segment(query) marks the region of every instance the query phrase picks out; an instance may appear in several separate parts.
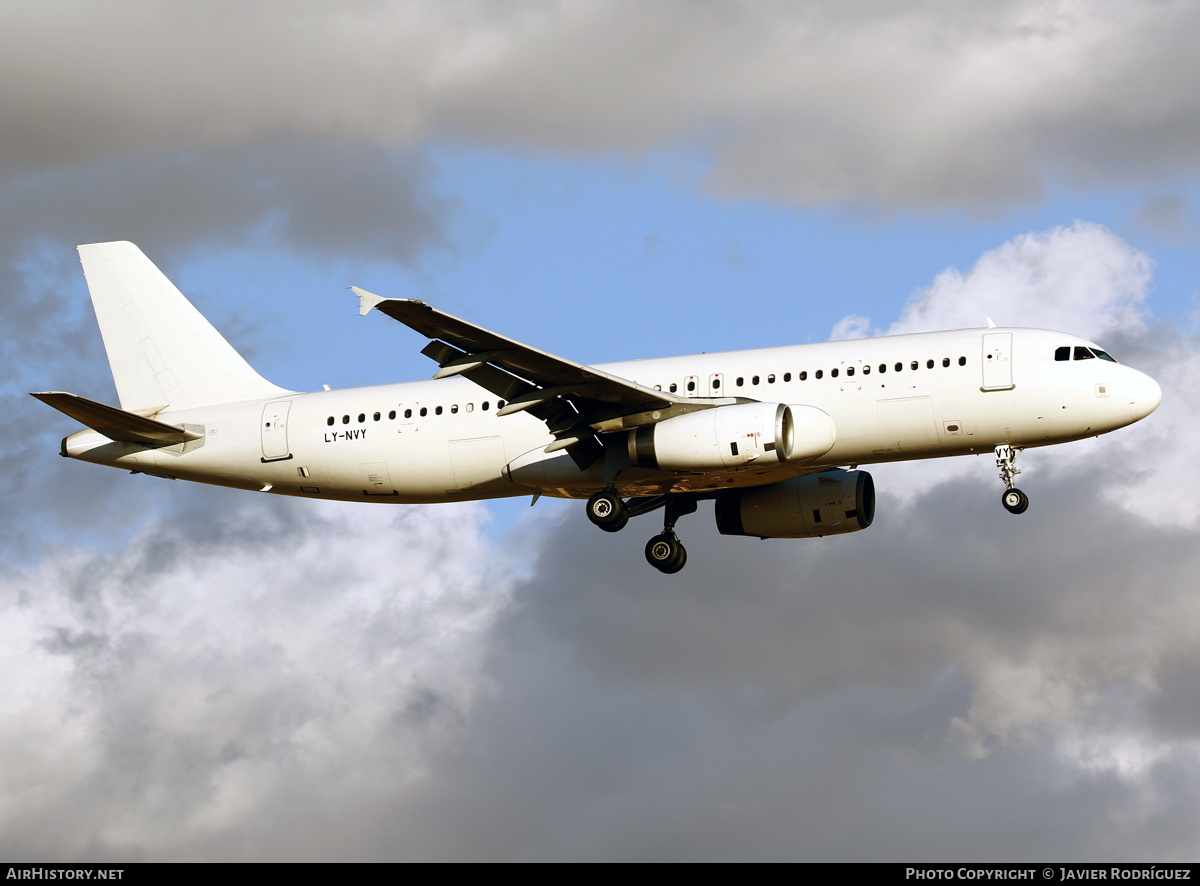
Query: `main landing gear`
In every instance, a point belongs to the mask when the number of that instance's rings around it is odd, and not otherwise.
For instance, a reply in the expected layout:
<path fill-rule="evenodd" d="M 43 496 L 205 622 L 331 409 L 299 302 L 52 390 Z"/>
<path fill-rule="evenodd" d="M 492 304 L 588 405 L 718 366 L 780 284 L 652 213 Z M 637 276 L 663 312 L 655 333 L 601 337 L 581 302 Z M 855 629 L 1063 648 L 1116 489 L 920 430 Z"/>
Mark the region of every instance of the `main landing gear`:
<path fill-rule="evenodd" d="M 614 532 L 624 528 L 631 516 L 646 513 L 659 507 L 664 507 L 664 527 L 662 533 L 651 538 L 645 548 L 646 560 L 665 575 L 679 572 L 687 562 L 687 552 L 675 533 L 675 524 L 680 517 L 695 512 L 697 508 L 697 500 L 695 495 L 679 494 L 629 500 L 632 507 L 624 502 L 614 489 L 607 489 L 593 495 L 587 502 L 586 509 L 589 520 L 605 531 Z"/>
<path fill-rule="evenodd" d="M 628 508 L 615 490 L 608 489 L 594 494 L 587 502 L 587 515 L 590 521 L 603 530 L 609 532 L 617 532 L 624 528 L 630 517 Z"/>
<path fill-rule="evenodd" d="M 1029 499 L 1026 494 L 1014 486 L 1013 478 L 1020 473 L 1015 464 L 1023 449 L 1007 445 L 996 446 L 995 453 L 997 466 L 1000 470 L 999 478 L 1005 483 L 1006 488 L 1002 496 L 1002 504 L 1010 513 L 1020 514 L 1026 511 L 1029 505 Z"/>

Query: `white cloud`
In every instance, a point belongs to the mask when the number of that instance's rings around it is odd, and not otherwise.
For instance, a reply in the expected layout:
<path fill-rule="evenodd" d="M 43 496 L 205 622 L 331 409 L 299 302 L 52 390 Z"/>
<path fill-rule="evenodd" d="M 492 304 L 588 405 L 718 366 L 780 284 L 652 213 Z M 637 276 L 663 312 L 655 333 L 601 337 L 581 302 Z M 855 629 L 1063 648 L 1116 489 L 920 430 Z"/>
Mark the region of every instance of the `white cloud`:
<path fill-rule="evenodd" d="M 966 275 L 953 267 L 939 274 L 930 287 L 914 297 L 887 333 L 894 334 L 986 325 L 988 315 L 999 325 L 1055 329 L 1090 338 L 1116 333 L 1133 334 L 1144 330 L 1144 304 L 1153 269 L 1151 259 L 1101 225 L 1076 221 L 1072 226 L 1025 234 L 985 253 Z"/>
<path fill-rule="evenodd" d="M 207 846 L 227 858 L 255 852 L 239 842 L 247 834 L 264 833 L 276 850 L 290 841 L 274 822 L 289 817 L 309 821 L 289 850 L 311 856 L 328 850 L 311 825 L 341 806 L 354 811 L 412 789 L 427 775 L 429 751 L 457 738 L 483 686 L 479 668 L 488 630 L 507 602 L 510 579 L 502 558 L 480 536 L 481 507 L 473 505 L 395 510 L 352 505 L 242 502 L 223 512 L 219 529 L 163 524 L 147 528 L 123 550 L 111 554 L 77 551 L 22 570 L 3 581 L 0 627 L 6 677 L 0 747 L 8 763 L 0 780 L 0 827 L 9 854 L 58 860 L 80 857 L 187 857 Z"/>
<path fill-rule="evenodd" d="M 887 333 L 897 334 L 982 325 L 989 315 L 997 324 L 1057 329 L 1095 340 L 1158 381 L 1163 389 L 1163 405 L 1146 420 L 1106 437 L 1026 453 L 1017 465 L 1024 470 L 1020 482 L 1037 505 L 1037 485 L 1060 473 L 1094 473 L 1107 501 L 1130 514 L 1164 527 L 1192 527 L 1200 520 L 1200 477 L 1195 472 L 1189 443 L 1200 429 L 1200 348 L 1195 340 L 1153 323 L 1145 305 L 1154 272 L 1150 258 L 1101 225 L 1078 221 L 1071 226 L 1024 234 L 984 254 L 967 273 L 950 267 L 911 300 Z M 956 479 L 972 478 L 981 484 L 993 482 L 996 473 L 990 453 L 978 457 L 881 466 L 874 469 L 883 489 L 911 504 L 931 487 Z M 839 323 L 835 330 L 869 328 L 870 320 L 852 314 Z M 992 484 L 998 498 L 1001 484 Z"/>

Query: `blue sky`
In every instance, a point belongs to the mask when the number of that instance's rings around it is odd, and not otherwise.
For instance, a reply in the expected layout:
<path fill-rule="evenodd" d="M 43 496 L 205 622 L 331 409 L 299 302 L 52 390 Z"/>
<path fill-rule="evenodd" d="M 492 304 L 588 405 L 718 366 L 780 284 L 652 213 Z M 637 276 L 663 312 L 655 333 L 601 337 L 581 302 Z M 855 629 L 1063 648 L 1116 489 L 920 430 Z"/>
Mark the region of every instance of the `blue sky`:
<path fill-rule="evenodd" d="M 358 320 L 350 283 L 390 296 L 419 298 L 547 349 L 590 362 L 826 340 L 836 323 L 851 313 L 870 317 L 875 327 L 887 329 L 908 302 L 950 266 L 967 271 L 983 253 L 1020 234 L 1088 220 L 1106 226 L 1155 261 L 1149 308 L 1157 318 L 1191 329 L 1196 307 L 1197 251 L 1189 217 L 1165 233 L 1142 221 L 1144 195 L 1132 190 L 1070 190 L 1050 183 L 1045 201 L 983 219 L 966 212 L 883 213 L 841 208 L 804 208 L 749 198 L 721 200 L 700 188 L 706 160 L 696 153 L 634 159 L 532 157 L 431 146 L 429 188 L 453 205 L 446 248 L 429 249 L 411 264 L 345 261 L 274 248 L 267 233 L 260 248 L 213 252 L 190 259 L 179 271 L 187 292 L 213 292 L 248 316 L 264 334 L 251 345 L 270 349 L 259 362 L 260 370 L 283 385 L 309 389 L 326 382 L 338 387 L 420 378 L 431 373 L 418 337 L 380 317 Z M 999 301 L 986 307 L 997 322 L 1022 326 L 1024 318 Z"/>

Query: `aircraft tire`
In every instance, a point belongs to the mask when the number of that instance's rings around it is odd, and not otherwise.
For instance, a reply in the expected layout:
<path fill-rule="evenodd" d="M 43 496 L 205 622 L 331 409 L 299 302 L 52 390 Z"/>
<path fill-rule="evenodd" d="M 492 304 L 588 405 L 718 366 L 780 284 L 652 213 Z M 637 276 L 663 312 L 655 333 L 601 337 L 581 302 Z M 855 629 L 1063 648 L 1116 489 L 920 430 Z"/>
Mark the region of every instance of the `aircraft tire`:
<path fill-rule="evenodd" d="M 613 492 L 602 491 L 595 494 L 588 500 L 586 508 L 587 516 L 591 522 L 603 530 L 609 532 L 617 532 L 624 528 L 629 519 L 628 509 L 620 497 Z"/>
<path fill-rule="evenodd" d="M 686 552 L 682 544 L 672 535 L 661 534 L 650 539 L 645 548 L 645 555 L 648 562 L 657 569 L 665 574 L 673 574 L 682 569 L 686 562 Z"/>
<path fill-rule="evenodd" d="M 1017 514 L 1025 513 L 1029 505 L 1029 497 L 1019 489 L 1013 488 L 1005 491 L 1002 496 L 1002 504 L 1010 513 Z"/>

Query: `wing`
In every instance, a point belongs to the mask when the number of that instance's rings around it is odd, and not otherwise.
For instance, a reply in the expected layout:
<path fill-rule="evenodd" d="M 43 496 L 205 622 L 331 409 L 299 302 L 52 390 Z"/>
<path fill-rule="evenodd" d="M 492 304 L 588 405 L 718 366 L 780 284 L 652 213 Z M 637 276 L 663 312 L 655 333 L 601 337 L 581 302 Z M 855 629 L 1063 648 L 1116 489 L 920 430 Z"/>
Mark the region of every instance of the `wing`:
<path fill-rule="evenodd" d="M 544 421 L 555 440 L 546 450 L 566 449 L 582 468 L 592 463 L 603 452 L 596 435 L 659 421 L 672 416 L 734 401 L 728 399 L 706 400 L 672 395 L 532 347 L 443 312 L 417 300 L 383 298 L 352 286 L 351 290 L 360 297 L 360 315 L 376 309 L 432 340 L 421 352 L 439 364 L 434 379 L 460 374 L 507 402 L 498 412 L 499 416 L 525 410 Z"/>

